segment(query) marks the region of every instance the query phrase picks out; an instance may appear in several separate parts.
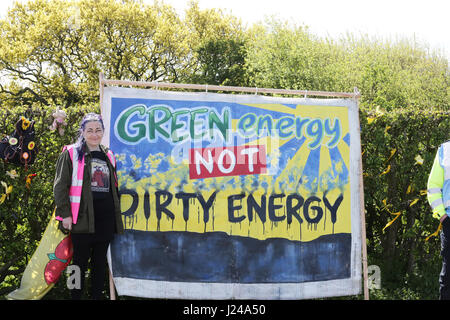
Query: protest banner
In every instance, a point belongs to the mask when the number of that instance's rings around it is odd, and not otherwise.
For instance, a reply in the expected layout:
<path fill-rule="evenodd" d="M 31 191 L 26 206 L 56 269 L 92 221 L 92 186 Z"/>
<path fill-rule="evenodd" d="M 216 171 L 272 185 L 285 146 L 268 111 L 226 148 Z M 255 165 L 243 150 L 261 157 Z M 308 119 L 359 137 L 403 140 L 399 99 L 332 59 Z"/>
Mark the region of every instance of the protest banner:
<path fill-rule="evenodd" d="M 121 204 L 125 233 L 116 237 L 111 244 L 108 259 L 115 286 L 119 295 L 159 298 L 190 299 L 299 299 L 357 294 L 361 292 L 361 259 L 363 230 L 361 217 L 362 207 L 361 151 L 359 129 L 358 105 L 356 99 L 324 99 L 273 97 L 251 94 L 221 94 L 206 92 L 181 92 L 108 86 L 101 89 L 102 113 L 105 124 L 104 143 L 116 153 Z"/>

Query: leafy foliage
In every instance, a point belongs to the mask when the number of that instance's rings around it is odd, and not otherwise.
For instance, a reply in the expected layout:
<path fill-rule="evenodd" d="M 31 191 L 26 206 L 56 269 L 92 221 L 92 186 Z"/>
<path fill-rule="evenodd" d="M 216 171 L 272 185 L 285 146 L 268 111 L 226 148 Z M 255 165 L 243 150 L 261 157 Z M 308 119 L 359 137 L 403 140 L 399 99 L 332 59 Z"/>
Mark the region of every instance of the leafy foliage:
<path fill-rule="evenodd" d="M 378 106 L 388 111 L 399 108 L 424 109 L 437 109 L 448 110 L 450 93 L 448 61 L 438 55 L 430 55 L 416 43 L 406 39 L 396 43 L 364 37 L 356 39 L 350 35 L 340 40 L 321 39 L 311 34 L 306 27 L 293 26 L 276 21 L 270 21 L 268 26 L 255 26 L 250 32 L 250 38 L 247 56 L 247 65 L 251 86 L 345 92 L 352 92 L 356 86 L 361 94 L 361 106 L 374 109 Z"/>
<path fill-rule="evenodd" d="M 9 196 L 0 206 L 0 270 L 3 271 L 0 275 L 2 282 L 0 286 L 0 295 L 7 293 L 13 288 L 18 287 L 20 282 L 20 277 L 11 277 L 18 271 L 22 272 L 37 246 L 48 223 L 54 208 L 53 195 L 53 183 L 56 160 L 64 145 L 74 143 L 81 118 L 87 112 L 99 112 L 98 106 L 92 105 L 80 105 L 66 109 L 67 114 L 65 135 L 60 136 L 57 131 L 50 131 L 49 127 L 53 120 L 52 114 L 56 108 L 39 105 L 31 108 L 17 107 L 8 110 L 4 109 L 0 116 L 0 132 L 11 133 L 14 129 L 15 121 L 24 115 L 35 121 L 36 145 L 39 151 L 35 163 L 27 168 L 0 161 L 0 180 L 13 187 Z M 27 187 L 26 179 L 29 174 L 36 174 Z M 5 266 L 9 266 L 9 270 L 1 270 Z"/>
<path fill-rule="evenodd" d="M 8 18 L 0 22 L 0 69 L 3 75 L 11 81 L 8 88 L 1 87 L 1 91 L 8 94 L 3 99 L 16 103 L 27 103 L 38 101 L 45 105 L 61 105 L 67 107 L 73 104 L 98 102 L 98 75 L 101 70 L 107 78 L 148 81 L 162 81 L 176 82 L 190 77 L 198 68 L 197 54 L 198 48 L 203 44 L 202 39 L 226 39 L 231 36 L 235 38 L 240 31 L 240 26 L 234 18 L 225 16 L 213 10 L 201 11 L 194 2 L 189 6 L 184 20 L 177 16 L 173 8 L 156 1 L 154 5 L 144 5 L 140 1 L 90 0 L 71 1 L 55 0 L 35 0 L 24 5 L 18 4 L 8 13 Z"/>
<path fill-rule="evenodd" d="M 450 138 L 450 111 L 406 111 L 399 109 L 393 112 L 385 112 L 363 111 L 361 121 L 361 134 L 363 154 L 365 208 L 366 212 L 366 225 L 369 263 L 381 266 L 382 290 L 393 290 L 396 299 L 402 299 L 397 294 L 399 287 L 411 290 L 421 299 L 438 298 L 438 276 L 441 265 L 439 254 L 439 237 L 433 237 L 426 241 L 424 240 L 438 228 L 439 221 L 432 217 L 426 194 L 428 175 L 431 169 L 438 146 Z M 390 226 L 384 230 L 384 226 L 396 217 L 392 213 L 400 213 L 400 217 Z"/>

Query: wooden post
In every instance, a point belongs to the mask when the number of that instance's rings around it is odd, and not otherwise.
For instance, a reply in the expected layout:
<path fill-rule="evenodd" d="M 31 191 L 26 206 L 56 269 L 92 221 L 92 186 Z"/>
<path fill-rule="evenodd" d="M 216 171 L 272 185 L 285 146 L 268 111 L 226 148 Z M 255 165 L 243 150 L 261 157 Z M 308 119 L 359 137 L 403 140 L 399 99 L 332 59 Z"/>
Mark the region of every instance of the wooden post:
<path fill-rule="evenodd" d="M 366 234 L 365 213 L 364 191 L 363 180 L 362 153 L 362 145 L 360 142 L 360 155 L 361 155 L 359 163 L 359 186 L 360 204 L 361 236 L 362 255 L 363 277 L 364 300 L 369 300 L 368 277 L 367 252 Z M 356 86 L 354 89 L 355 99 L 358 105 L 358 110 L 359 108 L 358 98 L 361 96 L 360 95 Z M 360 136 L 360 127 L 359 112 L 358 114 L 358 132 Z"/>
<path fill-rule="evenodd" d="M 114 283 L 113 278 L 111 271 L 108 265 L 109 275 L 109 282 L 110 296 L 110 300 L 116 300 L 116 296 Z"/>
<path fill-rule="evenodd" d="M 361 230 L 362 252 L 362 262 L 363 266 L 364 286 L 364 298 L 365 300 L 369 300 L 368 279 L 368 272 L 367 251 L 366 237 L 365 220 L 365 212 L 364 205 L 361 210 Z M 362 188 L 363 179 L 361 175 L 360 182 L 362 191 L 363 193 L 363 186 Z M 364 195 L 361 195 L 361 203 L 364 203 Z"/>
<path fill-rule="evenodd" d="M 224 86 L 212 85 L 189 84 L 177 83 L 153 82 L 134 81 L 122 80 L 111 80 L 103 78 L 103 73 L 100 73 L 100 98 L 102 103 L 102 93 L 104 85 L 127 86 L 150 87 L 162 88 L 183 89 L 210 91 L 221 91 L 244 92 L 259 94 L 263 93 L 276 94 L 296 95 L 311 96 L 339 97 L 346 98 L 359 98 L 359 92 L 353 92 L 349 93 L 343 92 L 332 92 L 316 91 L 302 90 L 280 89 L 265 88 L 245 87 Z"/>
<path fill-rule="evenodd" d="M 105 83 L 104 82 L 104 74 L 101 72 L 99 72 L 99 102 L 100 108 L 102 108 L 103 102 L 103 91 Z M 101 109 L 100 111 L 102 111 Z"/>
<path fill-rule="evenodd" d="M 101 109 L 103 105 L 103 96 L 105 81 L 103 72 L 99 72 L 99 104 Z M 108 265 L 109 280 L 110 300 L 116 300 L 115 288 L 111 271 Z M 99 111 L 102 113 L 103 109 Z"/>
<path fill-rule="evenodd" d="M 364 192 L 362 172 L 362 161 L 361 159 L 360 170 L 361 173 L 360 178 L 360 191 L 361 213 L 361 227 L 362 261 L 363 267 L 364 299 L 369 301 L 368 278 L 368 270 L 367 253 L 366 232 L 365 217 L 364 196 Z"/>

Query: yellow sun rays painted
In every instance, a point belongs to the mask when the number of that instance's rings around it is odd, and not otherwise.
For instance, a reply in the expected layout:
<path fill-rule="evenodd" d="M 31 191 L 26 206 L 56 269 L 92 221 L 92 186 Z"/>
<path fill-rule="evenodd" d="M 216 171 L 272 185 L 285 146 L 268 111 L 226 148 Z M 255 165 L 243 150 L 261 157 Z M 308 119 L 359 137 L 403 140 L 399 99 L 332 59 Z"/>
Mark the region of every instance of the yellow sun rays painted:
<path fill-rule="evenodd" d="M 228 177 L 208 178 L 198 181 L 182 180 L 187 176 L 188 164 L 175 165 L 168 171 L 135 181 L 119 174 L 126 182 L 127 188 L 135 190 L 138 200 L 136 214 L 124 218 L 125 226 L 137 230 L 166 232 L 175 231 L 184 231 L 201 233 L 210 232 L 224 232 L 230 235 L 255 238 L 261 240 L 272 238 L 283 238 L 296 241 L 311 241 L 323 235 L 338 233 L 351 233 L 350 202 L 351 198 L 349 180 L 336 186 L 345 169 L 349 172 L 349 147 L 343 138 L 349 132 L 348 113 L 347 108 L 328 106 L 311 106 L 299 105 L 294 108 L 280 104 L 246 104 L 245 106 L 303 118 L 338 118 L 341 125 L 341 138 L 332 152 L 327 145 L 332 139 L 325 134 L 319 149 L 318 177 L 308 177 L 303 171 L 311 154 L 310 144 L 311 139 L 306 137 L 293 146 L 296 150 L 285 162 L 284 166 L 277 171 L 281 157 L 287 157 L 283 152 L 288 143 L 293 143 L 297 136 L 286 139 L 270 136 L 265 136 L 245 141 L 246 145 L 266 145 L 268 164 L 267 174 Z M 133 197 L 126 194 L 121 197 L 122 212 L 126 212 L 133 204 Z M 264 213 L 267 221 L 262 221 L 260 216 L 249 208 L 250 203 L 255 203 L 259 206 L 265 206 Z M 315 179 L 314 184 L 318 186 L 316 192 L 306 189 L 307 179 Z M 340 202 L 333 224 L 330 207 Z M 155 193 L 162 188 L 172 195 L 172 200 Z M 157 217 L 156 203 L 168 203 Z M 193 194 L 189 201 L 182 201 L 180 193 Z M 232 119 L 231 124 L 233 132 L 237 131 L 238 119 Z M 213 198 L 211 207 L 205 212 L 204 203 Z M 338 155 L 339 159 L 332 159 L 331 153 Z M 288 208 L 297 208 L 294 215 Z M 308 223 L 321 216 L 317 223 Z M 230 223 L 230 219 L 236 219 L 237 223 Z M 292 198 L 292 193 L 301 197 Z M 174 213 L 172 219 L 168 212 Z M 142 199 L 148 199 L 147 205 Z M 290 223 L 286 222 L 290 216 Z M 230 205 L 233 209 L 230 214 Z M 333 189 L 327 188 L 334 185 Z M 272 209 L 269 214 L 270 205 Z"/>

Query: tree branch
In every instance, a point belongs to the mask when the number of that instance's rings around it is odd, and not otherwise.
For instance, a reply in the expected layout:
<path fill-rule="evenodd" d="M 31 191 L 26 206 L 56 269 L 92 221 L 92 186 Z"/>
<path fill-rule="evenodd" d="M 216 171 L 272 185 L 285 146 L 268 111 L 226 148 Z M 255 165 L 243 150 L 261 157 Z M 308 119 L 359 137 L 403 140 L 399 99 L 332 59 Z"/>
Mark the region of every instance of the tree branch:
<path fill-rule="evenodd" d="M 49 104 L 46 100 L 37 93 L 31 89 L 32 88 L 26 87 L 21 89 L 16 93 L 13 92 L 5 89 L 2 84 L 0 84 L 0 88 L 1 92 L 9 94 L 16 97 L 22 97 L 22 96 L 25 92 L 29 92 L 40 102 L 48 106 Z"/>

